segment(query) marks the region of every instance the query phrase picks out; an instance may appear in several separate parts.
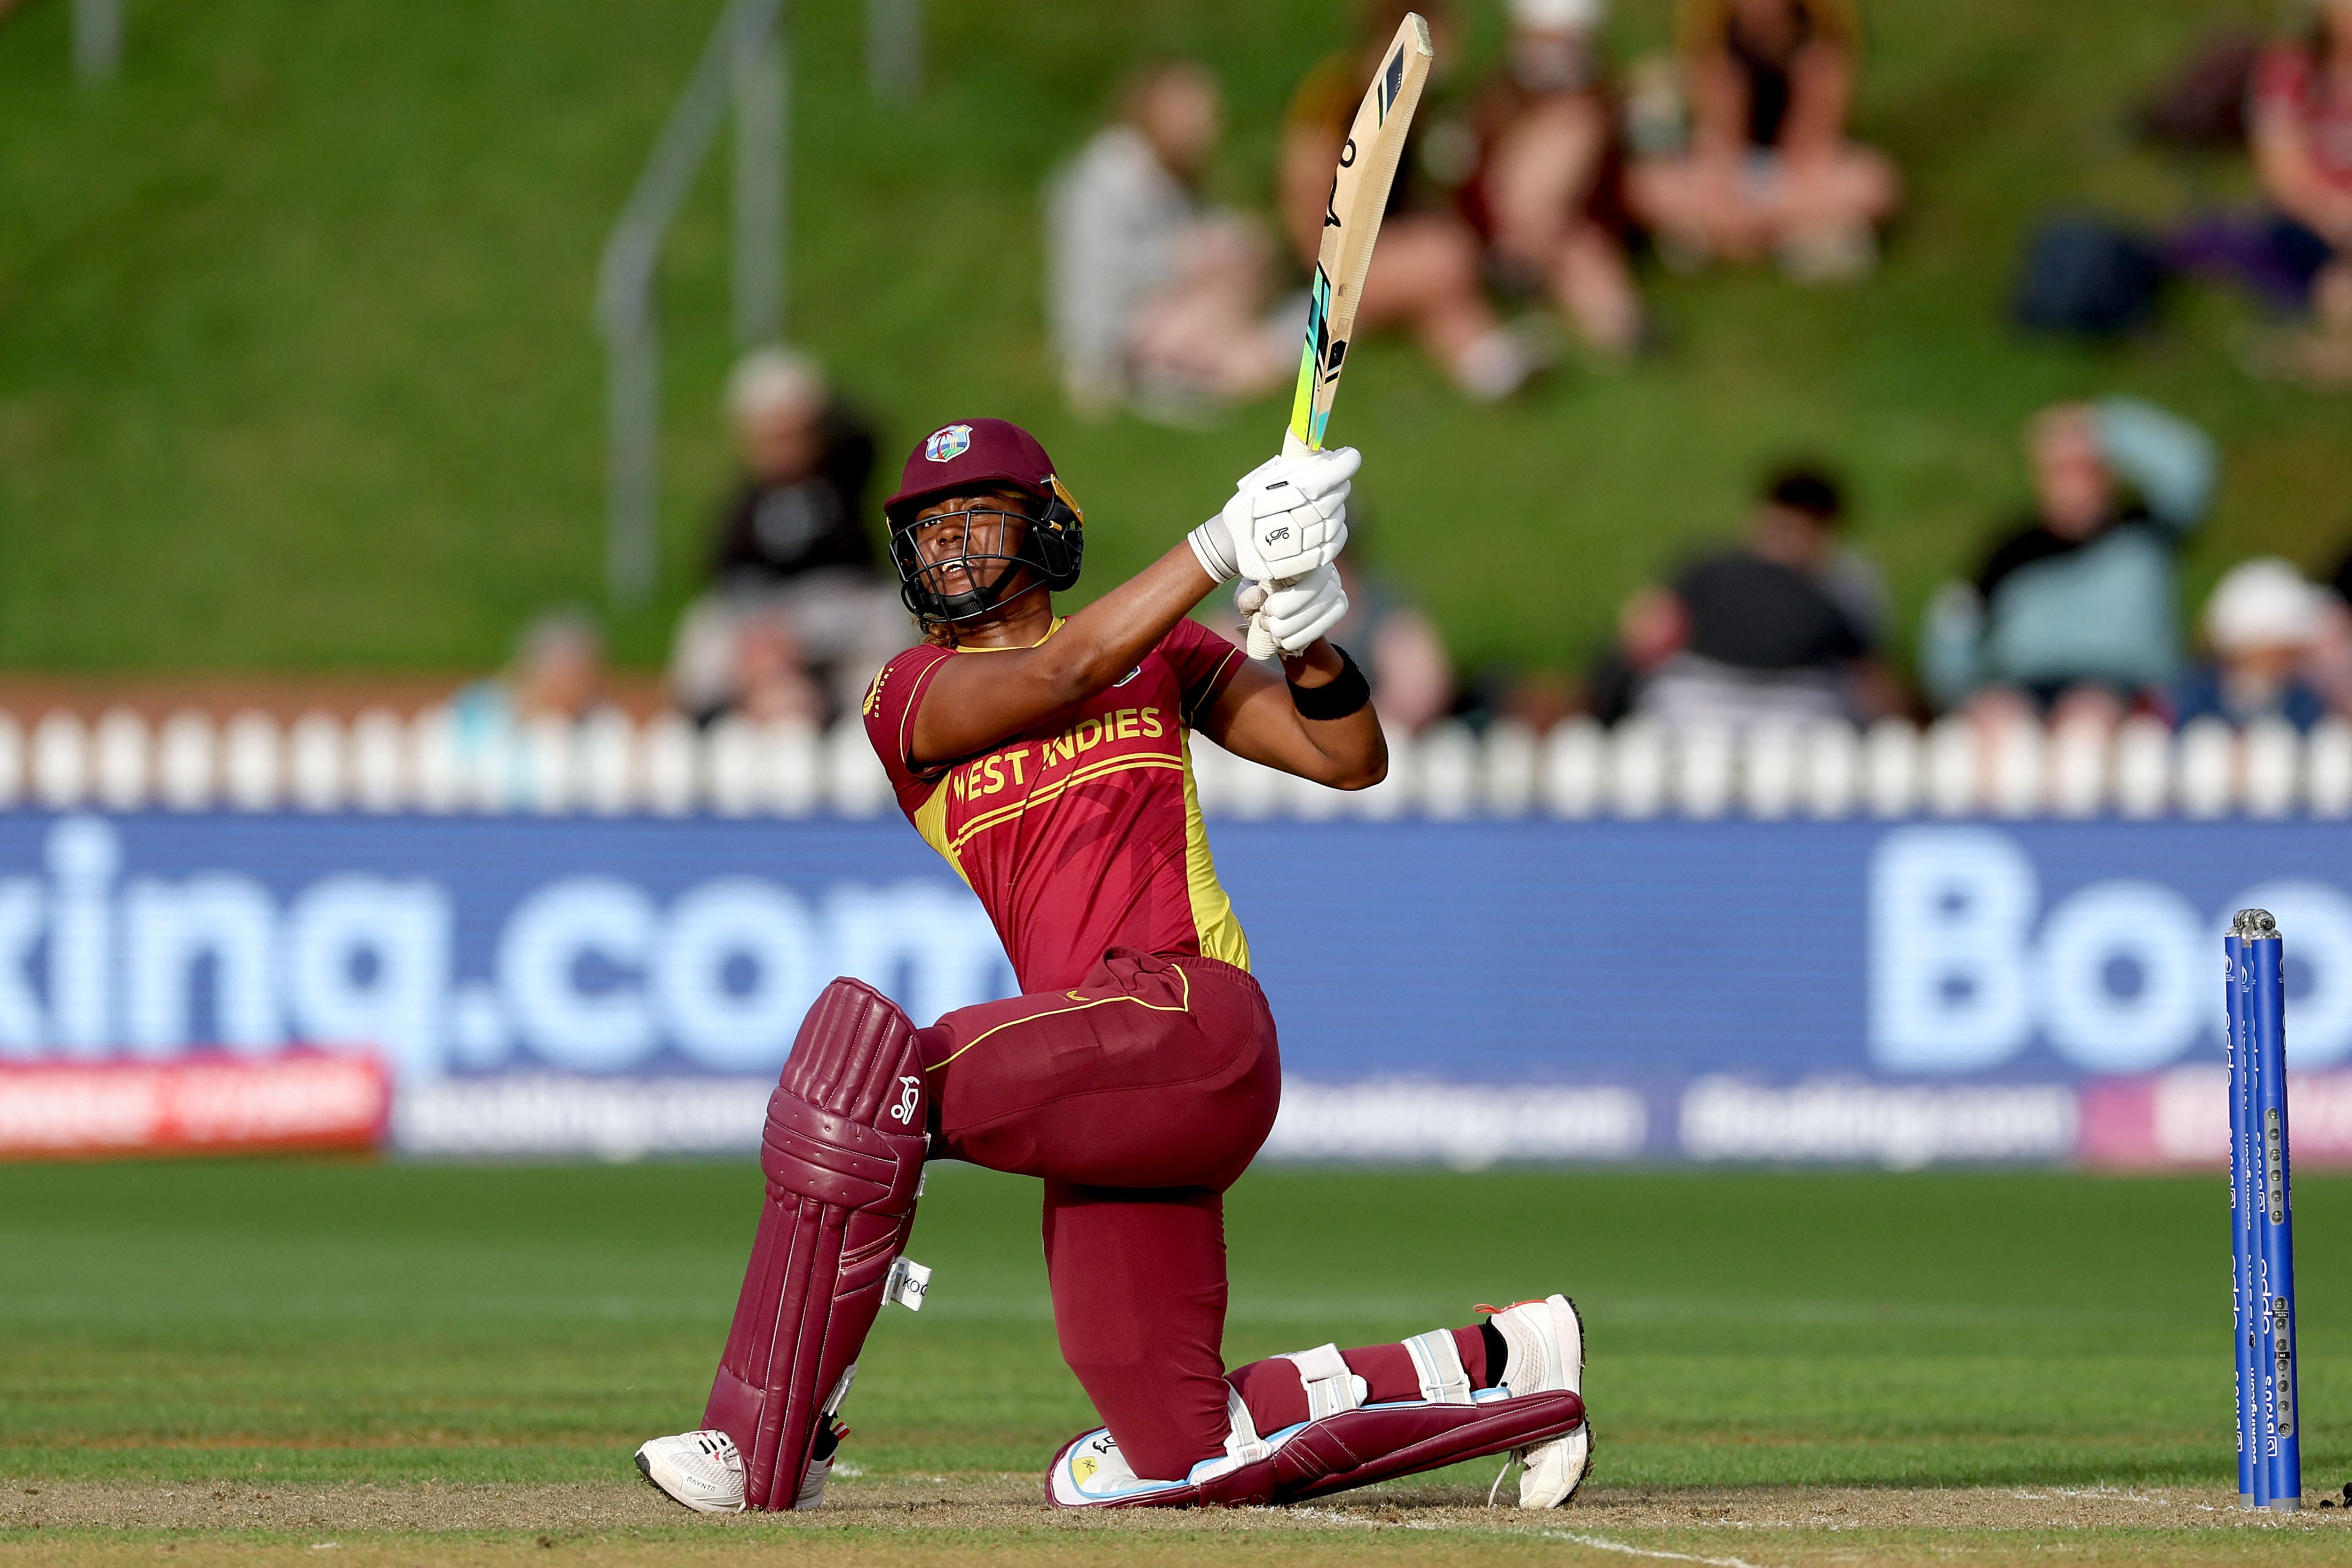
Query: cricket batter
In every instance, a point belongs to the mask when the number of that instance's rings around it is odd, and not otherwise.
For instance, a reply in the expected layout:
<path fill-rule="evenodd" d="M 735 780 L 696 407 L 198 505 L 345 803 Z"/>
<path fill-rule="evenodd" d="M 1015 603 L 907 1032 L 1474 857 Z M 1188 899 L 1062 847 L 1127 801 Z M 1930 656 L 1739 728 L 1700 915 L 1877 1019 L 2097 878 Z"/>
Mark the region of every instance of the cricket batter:
<path fill-rule="evenodd" d="M 1562 1295 L 1496 1310 L 1481 1323 L 1347 1352 L 1328 1344 L 1226 1371 L 1220 1351 L 1227 1294 L 1221 1200 L 1272 1130 L 1281 1089 L 1275 1025 L 1209 854 L 1186 744 L 1195 729 L 1238 755 L 1340 789 L 1365 788 L 1385 776 L 1387 751 L 1362 673 L 1321 635 L 1345 613 L 1336 570 L 1357 452 L 1346 448 L 1273 460 L 1245 477 L 1223 509 L 1136 577 L 1066 617 L 1050 601 L 1079 579 L 1083 518 L 1040 443 L 1010 422 L 976 418 L 939 427 L 912 452 L 886 512 L 903 595 L 928 639 L 882 668 L 863 704 L 866 727 L 909 822 L 977 893 L 1003 939 L 1024 994 L 953 1011 L 923 1029 L 865 984 L 835 981 L 804 1021 L 771 1104 L 763 1147 L 767 1203 L 702 1429 L 644 1444 L 637 1468 L 674 1500 L 700 1511 L 806 1508 L 821 1500 L 857 1353 L 884 1299 L 919 1300 L 927 1272 L 900 1259 L 928 1158 L 955 1158 L 1043 1181 L 1044 1245 L 1060 1347 L 1106 1425 L 1066 1444 L 1050 1466 L 1045 1496 L 1062 1507 L 1265 1503 L 1302 1499 L 1509 1449 L 1521 1463 L 1520 1506 L 1557 1507 L 1575 1493 L 1588 1465 L 1580 1319 Z M 1214 587 L 1234 578 L 1282 654 L 1280 679 L 1186 616 Z"/>

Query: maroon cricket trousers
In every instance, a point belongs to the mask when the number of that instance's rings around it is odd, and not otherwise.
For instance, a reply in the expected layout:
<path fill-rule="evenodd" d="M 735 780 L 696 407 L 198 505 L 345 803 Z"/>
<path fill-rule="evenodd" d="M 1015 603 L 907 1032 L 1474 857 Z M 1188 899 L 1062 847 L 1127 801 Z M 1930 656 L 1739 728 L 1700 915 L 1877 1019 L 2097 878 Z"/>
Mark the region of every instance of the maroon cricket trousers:
<path fill-rule="evenodd" d="M 918 1035 L 931 1089 L 935 1155 L 1044 1180 L 1044 1247 L 1061 1351 L 1138 1476 L 1181 1479 L 1194 1463 L 1220 1452 L 1229 1426 L 1221 1340 L 1228 1299 L 1221 1194 L 1241 1175 L 1272 1129 L 1281 1093 L 1276 1026 L 1261 989 L 1246 971 L 1207 957 L 1112 949 L 1076 989 L 1029 994 L 953 1011 Z M 1307 1416 L 1297 1369 L 1278 1358 L 1233 1373 L 1260 1432 L 1274 1432 Z M 1344 1352 L 1375 1399 L 1417 1397 L 1419 1380 L 1401 1345 Z M 1455 1333 L 1473 1383 L 1487 1383 L 1484 1342 L 1475 1328 Z"/>

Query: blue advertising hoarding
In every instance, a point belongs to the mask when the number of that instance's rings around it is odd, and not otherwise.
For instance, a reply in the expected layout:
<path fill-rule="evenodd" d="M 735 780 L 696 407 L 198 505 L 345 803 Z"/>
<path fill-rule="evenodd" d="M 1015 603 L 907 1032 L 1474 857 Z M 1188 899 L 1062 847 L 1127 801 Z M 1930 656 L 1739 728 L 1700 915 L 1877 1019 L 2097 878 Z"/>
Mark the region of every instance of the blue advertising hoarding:
<path fill-rule="evenodd" d="M 1278 1020 L 1290 1095 L 1273 1152 L 1442 1157 L 2065 1157 L 2075 1142 L 2081 1083 L 2219 1063 L 2219 934 L 2235 907 L 2270 907 L 2289 934 L 2290 1042 L 2300 1070 L 2352 1058 L 2352 874 L 2345 826 L 2315 823 L 1569 822 L 1219 822 L 1212 839 Z M 897 820 L 16 813 L 0 816 L 0 1062 L 165 1058 L 206 1047 L 262 1056 L 298 1044 L 375 1050 L 394 1073 L 399 1141 L 422 1151 L 748 1148 L 761 1100 L 816 988 L 836 973 L 874 980 L 920 1018 L 1010 991 L 1012 973 L 975 900 Z"/>

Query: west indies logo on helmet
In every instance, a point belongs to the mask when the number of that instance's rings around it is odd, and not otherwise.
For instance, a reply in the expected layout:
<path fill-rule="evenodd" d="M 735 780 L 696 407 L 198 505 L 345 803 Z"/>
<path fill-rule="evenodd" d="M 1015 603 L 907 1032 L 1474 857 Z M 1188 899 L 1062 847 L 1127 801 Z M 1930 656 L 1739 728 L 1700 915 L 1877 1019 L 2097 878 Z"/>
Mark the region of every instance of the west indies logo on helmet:
<path fill-rule="evenodd" d="M 1083 513 L 1056 475 L 1051 459 L 1034 436 L 1006 420 L 984 418 L 944 424 L 920 441 L 906 458 L 899 489 L 885 503 L 891 558 L 901 580 L 901 595 L 909 611 L 927 626 L 961 623 L 980 618 L 1028 591 L 1066 591 L 1078 581 L 1083 552 Z M 961 546 L 938 559 L 926 559 L 916 542 L 916 521 L 924 509 L 948 498 L 964 498 L 969 504 L 958 514 L 963 524 Z M 991 492 L 1019 492 L 1021 504 L 988 500 Z M 961 584 L 950 592 L 941 584 L 960 566 Z M 1006 549 L 1006 532 L 1018 531 L 1018 541 Z M 1024 565 L 1030 581 L 1013 586 Z"/>

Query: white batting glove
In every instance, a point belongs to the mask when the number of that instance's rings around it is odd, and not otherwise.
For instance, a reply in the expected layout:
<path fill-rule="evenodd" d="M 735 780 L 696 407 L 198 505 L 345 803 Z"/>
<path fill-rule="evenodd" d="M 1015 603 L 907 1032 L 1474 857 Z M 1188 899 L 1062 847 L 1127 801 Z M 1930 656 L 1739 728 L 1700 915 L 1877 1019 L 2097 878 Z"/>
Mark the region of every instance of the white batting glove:
<path fill-rule="evenodd" d="M 1251 618 L 1251 641 L 1255 645 L 1265 639 L 1283 655 L 1297 656 L 1345 618 L 1349 605 L 1335 566 L 1324 563 L 1289 584 L 1270 587 L 1259 583 L 1246 583 L 1235 602 Z"/>
<path fill-rule="evenodd" d="M 1278 583 L 1299 577 L 1335 560 L 1347 542 L 1346 502 L 1362 458 L 1357 449 L 1345 447 L 1272 459 L 1245 476 L 1221 514 L 1233 547 L 1233 559 L 1240 574 L 1261 582 Z"/>

